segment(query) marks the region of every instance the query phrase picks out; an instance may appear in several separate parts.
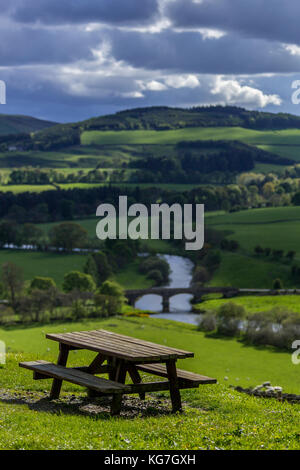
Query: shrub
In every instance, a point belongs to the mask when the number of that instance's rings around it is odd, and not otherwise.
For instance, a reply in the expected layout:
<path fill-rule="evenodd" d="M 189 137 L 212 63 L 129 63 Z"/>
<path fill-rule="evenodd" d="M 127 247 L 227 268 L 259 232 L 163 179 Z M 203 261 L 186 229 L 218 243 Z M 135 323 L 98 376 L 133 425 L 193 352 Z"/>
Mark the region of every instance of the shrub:
<path fill-rule="evenodd" d="M 150 256 L 152 257 L 148 257 L 141 262 L 139 269 L 142 274 L 148 274 L 153 271 L 159 271 L 161 276 L 161 278 L 160 285 L 168 282 L 169 275 L 170 271 L 169 265 L 164 259 L 160 258 L 157 256 Z"/>
<path fill-rule="evenodd" d="M 200 320 L 198 326 L 198 328 L 202 331 L 208 332 L 215 331 L 217 326 L 217 322 L 216 315 L 214 312 L 206 312 Z"/>
<path fill-rule="evenodd" d="M 229 302 L 220 306 L 217 312 L 217 333 L 222 335 L 229 336 L 238 336 L 240 333 L 241 325 L 241 321 L 245 318 L 246 314 L 244 307 L 234 303 L 235 302 Z"/>
<path fill-rule="evenodd" d="M 31 282 L 30 287 L 30 291 L 35 289 L 42 290 L 48 290 L 52 288 L 56 288 L 56 286 L 55 281 L 51 278 L 39 277 L 35 277 Z"/>
<path fill-rule="evenodd" d="M 95 290 L 96 286 L 94 281 L 91 275 L 82 273 L 78 271 L 73 271 L 69 273 L 64 276 L 63 287 L 64 292 L 71 292 L 74 290 L 81 292 L 91 292 Z"/>
<path fill-rule="evenodd" d="M 157 286 L 161 286 L 163 283 L 163 277 L 162 273 L 158 270 L 152 270 L 147 274 L 147 278 L 155 281 L 155 285 Z"/>
<path fill-rule="evenodd" d="M 202 285 L 208 281 L 209 279 L 209 274 L 206 268 L 202 266 L 197 266 L 195 269 L 193 276 L 193 283 L 198 283 Z"/>

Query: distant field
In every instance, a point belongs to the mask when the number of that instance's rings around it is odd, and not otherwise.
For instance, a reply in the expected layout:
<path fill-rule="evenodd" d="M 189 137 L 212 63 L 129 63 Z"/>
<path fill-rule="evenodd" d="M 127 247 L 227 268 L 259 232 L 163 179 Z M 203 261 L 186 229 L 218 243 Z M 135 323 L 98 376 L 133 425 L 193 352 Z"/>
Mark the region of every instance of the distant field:
<path fill-rule="evenodd" d="M 269 247 L 273 249 L 283 249 L 284 251 L 293 250 L 297 252 L 297 256 L 300 262 L 300 247 L 299 243 L 300 237 L 300 207 L 280 207 L 276 208 L 256 209 L 212 217 L 207 218 L 207 224 L 216 229 L 223 231 L 231 231 L 229 238 L 237 240 L 245 250 L 252 251 L 258 244 L 264 247 Z"/>
<path fill-rule="evenodd" d="M 267 311 L 274 307 L 281 308 L 282 307 L 295 312 L 300 313 L 300 296 L 294 295 L 286 296 L 261 296 L 263 297 L 256 296 L 238 297 L 230 299 L 226 299 L 208 300 L 199 304 L 198 303 L 198 308 L 202 310 L 207 310 L 216 309 L 225 303 L 229 302 L 233 302 L 244 307 L 248 313 L 253 313 Z"/>
<path fill-rule="evenodd" d="M 261 131 L 248 129 L 237 127 L 212 127 L 210 128 L 196 127 L 194 128 L 187 128 L 165 131 L 146 131 L 142 130 L 132 131 L 120 131 L 116 132 L 110 131 L 87 131 L 82 134 L 81 139 L 83 145 L 103 145 L 148 144 L 175 144 L 181 141 L 186 140 L 192 141 L 199 140 L 240 140 L 247 143 L 255 145 L 273 145 L 279 144 L 292 145 L 296 146 L 300 145 L 300 129 L 292 129 L 276 131 Z"/>
<path fill-rule="evenodd" d="M 296 252 L 295 263 L 300 262 L 300 248 L 299 244 L 300 234 L 300 207 L 280 207 L 279 208 L 257 209 L 228 214 L 213 215 L 205 218 L 207 225 L 217 230 L 227 233 L 227 237 L 238 241 L 242 248 L 236 253 L 222 252 L 222 260 L 221 265 L 214 275 L 212 285 L 230 285 L 239 287 L 268 288 L 272 287 L 273 280 L 278 277 L 283 281 L 284 287 L 295 287 L 295 282 L 290 277 L 291 264 L 286 262 L 283 257 L 282 262 L 276 262 L 267 257 L 260 257 L 254 256 L 254 249 L 258 244 L 264 248 L 281 249 L 285 252 L 292 250 Z"/>
<path fill-rule="evenodd" d="M 277 278 L 281 278 L 284 287 L 294 287 L 294 282 L 291 278 L 290 273 L 291 265 L 286 265 L 276 262 L 268 261 L 264 259 L 255 257 L 251 257 L 238 253 L 222 252 L 222 259 L 221 264 L 215 273 L 212 280 L 208 285 L 215 286 L 230 286 L 242 288 L 272 288 L 273 282 Z"/>
<path fill-rule="evenodd" d="M 51 277 L 56 281 L 57 285 L 61 287 L 65 273 L 75 270 L 82 271 L 86 260 L 86 256 L 77 254 L 61 254 L 45 252 L 39 252 L 16 250 L 0 250 L 0 264 L 7 262 L 11 262 L 19 266 L 23 269 L 25 280 L 31 280 L 36 276 Z"/>

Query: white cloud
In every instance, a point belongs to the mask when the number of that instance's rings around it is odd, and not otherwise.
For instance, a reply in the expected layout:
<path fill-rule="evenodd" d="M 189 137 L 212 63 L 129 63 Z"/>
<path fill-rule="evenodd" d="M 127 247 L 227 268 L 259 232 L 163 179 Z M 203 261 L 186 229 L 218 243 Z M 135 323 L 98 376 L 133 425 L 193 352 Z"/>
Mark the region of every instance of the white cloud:
<path fill-rule="evenodd" d="M 286 45 L 285 48 L 291 55 L 296 56 L 300 55 L 300 47 L 296 45 L 292 44 L 294 45 Z"/>
<path fill-rule="evenodd" d="M 224 104 L 233 105 L 246 105 L 246 106 L 263 108 L 269 105 L 273 105 L 280 106 L 282 102 L 281 98 L 277 95 L 270 95 L 264 94 L 261 90 L 245 85 L 241 85 L 237 80 L 231 79 L 225 79 L 221 76 L 217 76 L 213 87 L 211 90 L 211 94 L 218 95 Z"/>
<path fill-rule="evenodd" d="M 140 81 L 138 82 L 141 87 L 143 90 L 156 91 L 163 91 L 167 89 L 167 86 L 160 82 L 155 80 L 150 80 L 152 81 L 146 82 Z"/>
<path fill-rule="evenodd" d="M 178 89 L 181 88 L 195 88 L 200 86 L 200 83 L 196 75 L 174 75 L 167 78 L 166 78 L 165 82 L 169 87 Z"/>

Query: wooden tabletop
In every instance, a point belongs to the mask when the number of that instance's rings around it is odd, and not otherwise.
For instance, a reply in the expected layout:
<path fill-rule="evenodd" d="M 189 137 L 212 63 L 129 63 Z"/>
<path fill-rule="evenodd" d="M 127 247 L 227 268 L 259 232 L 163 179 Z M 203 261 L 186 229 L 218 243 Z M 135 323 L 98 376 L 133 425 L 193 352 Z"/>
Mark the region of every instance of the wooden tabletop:
<path fill-rule="evenodd" d="M 46 338 L 68 345 L 74 348 L 91 350 L 102 354 L 108 356 L 135 362 L 161 362 L 173 359 L 181 359 L 194 357 L 194 353 L 173 348 L 131 337 L 104 330 L 94 330 L 59 334 L 47 334 Z"/>

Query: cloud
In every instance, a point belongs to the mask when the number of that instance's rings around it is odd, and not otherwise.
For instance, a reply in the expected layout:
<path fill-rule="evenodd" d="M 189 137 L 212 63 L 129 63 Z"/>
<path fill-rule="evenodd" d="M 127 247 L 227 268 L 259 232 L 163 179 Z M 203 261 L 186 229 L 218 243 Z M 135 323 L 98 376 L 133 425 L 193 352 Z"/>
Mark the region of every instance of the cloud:
<path fill-rule="evenodd" d="M 62 29 L 58 28 L 45 28 L 12 24 L 8 21 L 2 19 L 0 23 L 0 66 L 40 64 L 53 64 L 74 62 L 83 58 L 93 60 L 93 48 L 100 48 L 105 36 L 98 31 L 86 32 L 84 29 L 75 27 Z"/>
<path fill-rule="evenodd" d="M 166 3 L 165 8 L 165 13 L 173 23 L 174 26 L 182 28 L 214 28 L 252 37 L 282 42 L 300 44 L 299 18 L 300 12 L 300 5 L 298 0 L 289 0 L 288 2 L 280 0 L 270 0 L 266 1 L 260 0 L 243 1 L 239 0 L 204 0 L 200 1 L 190 0 L 177 0 Z"/>
<path fill-rule="evenodd" d="M 39 22 L 47 25 L 68 24 L 79 23 L 77 24 L 95 23 L 99 22 L 102 23 L 122 25 L 148 23 L 158 14 L 158 0 L 55 0 L 15 0 L 15 6 L 12 15 L 15 20 L 20 22 L 29 23 Z"/>
<path fill-rule="evenodd" d="M 300 57 L 289 54 L 283 44 L 276 42 L 272 43 L 262 39 L 242 38 L 234 34 L 229 34 L 213 40 L 207 40 L 199 32 L 176 32 L 170 29 L 156 34 L 142 33 L 135 31 L 127 31 L 113 30 L 108 33 L 111 46 L 111 54 L 115 59 L 124 61 L 136 68 L 144 68 L 150 70 L 164 70 L 179 74 L 193 74 L 197 73 L 220 74 L 251 74 L 274 73 L 292 73 L 300 71 Z"/>
<path fill-rule="evenodd" d="M 280 106 L 282 102 L 281 98 L 277 95 L 266 95 L 261 90 L 245 85 L 241 85 L 237 80 L 231 79 L 225 79 L 221 75 L 215 78 L 215 83 L 211 91 L 212 94 L 216 96 L 225 104 L 253 107 L 264 108 L 268 105 L 273 105 Z"/>
<path fill-rule="evenodd" d="M 169 77 L 165 79 L 165 81 L 168 86 L 174 88 L 195 88 L 201 85 L 198 79 L 195 75 L 174 75 Z"/>

